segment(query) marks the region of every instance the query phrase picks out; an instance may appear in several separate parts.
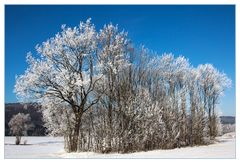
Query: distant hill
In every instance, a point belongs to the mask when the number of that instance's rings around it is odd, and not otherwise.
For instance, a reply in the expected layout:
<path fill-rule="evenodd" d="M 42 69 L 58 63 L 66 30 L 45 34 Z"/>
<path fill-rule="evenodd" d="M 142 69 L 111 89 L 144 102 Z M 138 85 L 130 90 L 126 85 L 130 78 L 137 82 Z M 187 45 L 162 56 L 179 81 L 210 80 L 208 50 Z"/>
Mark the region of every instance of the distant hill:
<path fill-rule="evenodd" d="M 28 135 L 31 136 L 41 136 L 45 135 L 45 133 L 46 129 L 43 127 L 42 114 L 39 110 L 40 110 L 36 105 L 30 104 L 25 104 L 23 105 L 19 103 L 9 103 L 5 104 L 5 136 L 9 136 L 10 135 L 9 131 L 10 132 L 9 128 L 8 123 L 12 117 L 14 115 L 19 113 L 30 114 L 31 120 L 34 125 L 34 129 L 28 132 Z"/>
<path fill-rule="evenodd" d="M 235 124 L 235 117 L 233 116 L 220 116 L 221 122 L 223 124 Z"/>

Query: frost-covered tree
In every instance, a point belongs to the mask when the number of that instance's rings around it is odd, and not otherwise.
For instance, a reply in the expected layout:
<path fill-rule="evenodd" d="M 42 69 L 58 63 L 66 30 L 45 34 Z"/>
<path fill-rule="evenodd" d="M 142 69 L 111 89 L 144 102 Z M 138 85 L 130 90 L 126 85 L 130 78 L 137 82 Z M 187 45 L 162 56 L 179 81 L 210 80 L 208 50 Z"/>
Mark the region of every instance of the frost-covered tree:
<path fill-rule="evenodd" d="M 42 109 L 49 109 L 49 113 L 50 113 L 57 108 L 64 110 L 64 108 L 71 109 L 73 116 L 71 114 L 71 121 L 73 121 L 70 131 L 66 138 L 70 143 L 67 144 L 71 145 L 67 148 L 69 152 L 77 151 L 78 147 L 78 141 L 82 116 L 88 109 L 98 102 L 99 97 L 94 95 L 94 89 L 97 83 L 101 78 L 102 76 L 99 72 L 97 65 L 96 67 L 97 58 L 96 54 L 97 44 L 96 40 L 97 36 L 94 25 L 92 25 L 89 18 L 85 23 L 81 22 L 79 27 L 69 28 L 62 26 L 62 32 L 49 39 L 36 47 L 39 54 L 40 54 L 40 58 L 36 59 L 31 56 L 33 55 L 28 55 L 27 60 L 29 64 L 29 68 L 25 72 L 25 74 L 18 77 L 16 82 L 15 89 L 16 93 L 20 100 L 24 100 L 29 99 L 33 101 L 38 102 L 44 106 L 48 106 Z M 57 133 L 59 128 L 52 128 L 53 133 Z M 55 100 L 59 103 L 55 103 L 55 107 L 49 107 Z M 52 114 L 56 116 L 60 114 Z M 50 114 L 46 116 L 52 116 Z"/>
<path fill-rule="evenodd" d="M 121 72 L 128 64 L 127 55 L 128 57 L 128 51 L 127 46 L 128 48 L 129 41 L 127 37 L 127 33 L 123 31 L 119 33 L 118 27 L 111 24 L 108 25 L 105 25 L 98 35 L 98 43 L 99 41 L 98 47 L 99 67 L 104 76 L 104 84 L 100 87 L 106 88 L 104 92 L 104 96 L 101 100 L 103 104 L 102 106 L 104 106 L 108 111 L 108 127 L 105 129 L 108 131 L 107 146 L 108 150 L 111 150 L 111 143 L 113 135 L 112 134 L 112 123 L 113 111 L 116 107 L 116 101 L 117 97 L 116 92 L 120 91 L 116 89 L 118 84 L 117 79 L 119 79 L 119 75 Z"/>
<path fill-rule="evenodd" d="M 199 81 L 200 91 L 201 98 L 203 99 L 203 106 L 204 108 L 208 113 L 209 136 L 214 137 L 218 134 L 217 127 L 216 128 L 217 122 L 216 109 L 216 105 L 218 102 L 219 98 L 223 93 L 225 89 L 231 86 L 231 80 L 227 78 L 226 74 L 225 73 L 221 73 L 215 68 L 210 64 L 207 64 L 203 65 L 199 65 L 197 69 L 198 73 L 197 76 L 198 74 L 197 80 Z"/>
<path fill-rule="evenodd" d="M 233 132 L 235 132 L 236 126 L 235 124 L 223 124 L 222 127 L 222 134 Z"/>
<path fill-rule="evenodd" d="M 199 144 L 195 142 L 198 141 L 197 134 L 204 132 L 201 130 L 199 130 L 198 125 L 199 124 L 201 124 L 201 122 L 199 123 L 199 120 L 201 120 L 199 113 L 199 99 L 198 88 L 197 73 L 196 69 L 192 68 L 194 69 L 191 69 L 188 75 L 189 75 L 189 80 L 187 84 L 188 86 L 189 95 L 189 99 L 190 105 L 189 103 L 190 108 L 189 119 L 189 143 L 190 145 Z"/>
<path fill-rule="evenodd" d="M 187 91 L 188 93 L 187 84 L 189 81 L 188 75 L 190 70 L 190 66 L 188 60 L 181 56 L 176 58 L 171 54 L 163 54 L 165 55 L 155 57 L 151 59 L 148 66 L 149 70 L 148 74 L 150 74 L 148 81 L 153 81 L 150 85 L 152 92 L 156 99 L 160 105 L 159 108 L 163 108 L 163 123 L 165 123 L 166 130 L 165 137 L 166 141 L 170 141 L 166 147 L 169 148 L 179 146 L 180 143 L 186 145 L 187 137 L 187 110 L 186 112 L 187 106 Z"/>
<path fill-rule="evenodd" d="M 26 136 L 27 135 L 27 131 L 33 127 L 32 123 L 31 122 L 31 118 L 29 114 L 17 113 L 19 114 L 14 115 L 11 119 L 8 124 L 10 128 L 10 134 L 14 135 L 15 137 L 16 135 L 16 139 L 15 144 L 18 145 L 21 143 L 21 138 L 22 136 Z"/>

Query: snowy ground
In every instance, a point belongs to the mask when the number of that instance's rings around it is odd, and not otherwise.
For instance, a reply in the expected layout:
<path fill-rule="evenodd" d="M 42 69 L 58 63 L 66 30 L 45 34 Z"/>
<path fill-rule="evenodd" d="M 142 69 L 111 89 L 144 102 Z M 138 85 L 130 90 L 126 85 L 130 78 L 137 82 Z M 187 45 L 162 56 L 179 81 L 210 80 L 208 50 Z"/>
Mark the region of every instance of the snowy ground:
<path fill-rule="evenodd" d="M 5 144 L 4 149 L 5 147 L 4 154 L 5 158 L 52 158 L 52 157 L 56 158 L 57 157 L 53 154 L 56 153 L 60 150 L 63 149 L 63 138 L 59 137 L 60 138 L 50 137 L 23 137 L 22 140 L 27 140 L 27 145 L 14 145 L 15 139 L 15 137 L 5 137 Z"/>
<path fill-rule="evenodd" d="M 127 154 L 100 154 L 91 152 L 75 153 L 65 153 L 63 150 L 63 138 L 59 137 L 60 138 L 44 137 L 24 137 L 23 140 L 27 140 L 27 145 L 20 145 L 18 146 L 13 144 L 15 139 L 14 137 L 5 137 L 5 158 L 235 158 L 235 133 L 229 133 L 217 138 L 217 143 L 206 146 L 189 147 L 177 149 L 167 150 L 157 150 L 145 152 L 139 152 Z"/>

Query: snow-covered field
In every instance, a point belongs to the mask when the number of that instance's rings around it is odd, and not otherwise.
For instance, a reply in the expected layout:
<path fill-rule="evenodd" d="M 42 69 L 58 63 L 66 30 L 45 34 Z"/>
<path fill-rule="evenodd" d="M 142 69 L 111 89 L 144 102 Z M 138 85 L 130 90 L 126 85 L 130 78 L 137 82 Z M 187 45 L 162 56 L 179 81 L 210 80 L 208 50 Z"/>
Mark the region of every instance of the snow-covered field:
<path fill-rule="evenodd" d="M 203 146 L 189 147 L 177 149 L 167 150 L 157 150 L 145 152 L 139 152 L 127 154 L 100 154 L 91 152 L 73 153 L 65 153 L 63 150 L 63 138 L 59 137 L 60 138 L 46 137 L 24 137 L 23 140 L 27 140 L 27 145 L 20 145 L 18 146 L 13 144 L 15 139 L 14 137 L 5 137 L 5 158 L 235 158 L 235 133 L 228 133 L 220 137 L 218 137 L 216 143 L 207 146 Z"/>
<path fill-rule="evenodd" d="M 57 138 L 53 137 L 24 137 L 22 138 L 22 142 L 25 140 L 27 140 L 27 145 L 14 145 L 15 139 L 15 137 L 5 137 L 5 147 L 4 154 L 5 158 L 52 158 L 52 157 L 56 158 L 56 156 L 54 154 L 58 152 L 59 150 L 63 149 L 63 138 L 61 137 Z"/>

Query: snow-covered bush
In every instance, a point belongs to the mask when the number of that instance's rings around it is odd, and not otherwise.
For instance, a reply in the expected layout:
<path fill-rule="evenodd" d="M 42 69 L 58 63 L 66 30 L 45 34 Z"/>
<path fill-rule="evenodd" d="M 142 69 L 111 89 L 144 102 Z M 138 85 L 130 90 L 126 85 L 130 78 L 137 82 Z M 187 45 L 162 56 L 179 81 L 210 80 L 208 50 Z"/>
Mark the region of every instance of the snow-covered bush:
<path fill-rule="evenodd" d="M 231 132 L 235 132 L 236 128 L 236 125 L 234 124 L 222 124 L 222 134 L 230 133 Z"/>
<path fill-rule="evenodd" d="M 33 126 L 31 122 L 31 118 L 29 114 L 17 113 L 19 114 L 14 115 L 11 119 L 8 124 L 10 128 L 10 131 L 12 135 L 16 136 L 16 139 L 15 144 L 18 145 L 21 143 L 21 137 L 27 135 L 27 131 L 33 127 Z"/>

